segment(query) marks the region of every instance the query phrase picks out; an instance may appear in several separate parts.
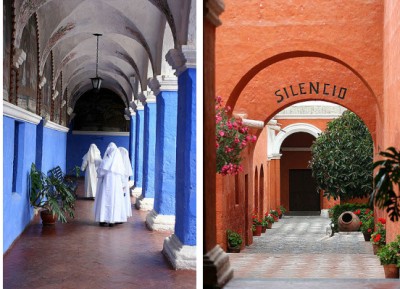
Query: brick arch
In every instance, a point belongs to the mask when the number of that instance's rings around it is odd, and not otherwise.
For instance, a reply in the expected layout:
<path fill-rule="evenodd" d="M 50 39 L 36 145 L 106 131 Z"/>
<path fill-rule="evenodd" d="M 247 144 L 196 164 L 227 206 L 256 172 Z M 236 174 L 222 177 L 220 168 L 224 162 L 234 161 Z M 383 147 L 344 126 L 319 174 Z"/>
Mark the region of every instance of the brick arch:
<path fill-rule="evenodd" d="M 261 120 L 266 122 L 280 111 L 287 107 L 299 102 L 313 100 L 320 100 L 335 103 L 343 106 L 357 114 L 367 125 L 374 140 L 375 134 L 377 117 L 381 115 L 377 96 L 369 84 L 359 72 L 347 63 L 333 56 L 318 52 L 308 51 L 292 51 L 278 54 L 264 60 L 256 65 L 244 74 L 235 86 L 227 101 L 227 106 L 231 106 L 234 111 L 244 111 L 250 119 Z M 313 88 L 318 85 L 318 94 Z M 302 84 L 305 90 L 299 90 Z M 283 97 L 277 95 L 284 93 Z M 340 89 L 343 90 L 339 96 Z M 327 93 L 330 87 L 331 92 Z"/>

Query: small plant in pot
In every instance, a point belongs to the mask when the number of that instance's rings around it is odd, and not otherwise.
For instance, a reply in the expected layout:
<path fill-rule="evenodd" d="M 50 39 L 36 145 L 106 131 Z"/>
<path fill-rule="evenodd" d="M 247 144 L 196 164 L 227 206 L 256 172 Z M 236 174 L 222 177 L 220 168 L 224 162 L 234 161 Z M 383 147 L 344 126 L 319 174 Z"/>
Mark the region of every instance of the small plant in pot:
<path fill-rule="evenodd" d="M 384 246 L 386 243 L 386 230 L 384 226 L 386 222 L 386 220 L 382 218 L 378 218 L 378 223 L 376 224 L 376 228 L 375 232 L 371 235 L 371 242 L 373 246 L 374 254 L 376 255 L 380 248 Z"/>
<path fill-rule="evenodd" d="M 398 236 L 397 241 L 395 241 L 388 244 L 387 244 L 380 249 L 377 254 L 380 260 L 381 264 L 384 268 L 386 278 L 399 278 L 399 266 L 398 268 L 400 256 L 399 257 L 400 240 Z"/>
<path fill-rule="evenodd" d="M 239 253 L 241 248 L 242 240 L 242 238 L 240 234 L 236 232 L 231 230 L 227 230 L 228 247 L 228 251 L 234 253 Z"/>
<path fill-rule="evenodd" d="M 255 230 L 253 230 L 253 236 L 261 236 L 262 228 L 262 220 L 258 217 L 256 213 L 254 213 L 252 218 L 253 224 L 254 227 L 255 225 Z"/>
<path fill-rule="evenodd" d="M 267 212 L 264 217 L 264 219 L 267 223 L 267 229 L 271 229 L 272 227 L 272 225 L 275 221 L 274 217 L 270 214 Z"/>
<path fill-rule="evenodd" d="M 35 164 L 32 162 L 30 176 L 30 203 L 34 209 L 35 215 L 40 212 L 42 219 L 44 225 L 53 225 L 57 219 L 63 223 L 67 223 L 67 216 L 74 218 L 74 211 L 75 197 L 73 193 L 64 182 L 53 176 L 54 175 L 47 176 L 36 168 Z"/>
<path fill-rule="evenodd" d="M 374 222 L 373 212 L 370 210 L 366 213 L 360 216 L 360 229 L 364 236 L 364 240 L 366 241 L 370 241 L 372 233 L 373 233 L 375 223 Z"/>
<path fill-rule="evenodd" d="M 286 208 L 282 205 L 280 205 L 279 210 L 281 213 L 279 216 L 279 218 L 283 218 L 281 217 L 287 212 Z"/>

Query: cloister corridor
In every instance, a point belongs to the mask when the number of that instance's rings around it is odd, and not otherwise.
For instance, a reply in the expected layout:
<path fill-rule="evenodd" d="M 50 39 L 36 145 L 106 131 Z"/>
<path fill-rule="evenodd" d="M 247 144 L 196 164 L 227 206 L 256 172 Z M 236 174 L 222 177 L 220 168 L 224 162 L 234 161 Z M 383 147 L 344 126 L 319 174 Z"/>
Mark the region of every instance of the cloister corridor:
<path fill-rule="evenodd" d="M 178 289 L 195 288 L 196 278 L 196 272 L 187 270 L 173 270 L 161 252 L 164 239 L 172 233 L 149 231 L 145 226 L 145 219 L 148 212 L 133 209 L 133 215 L 126 223 L 111 227 L 100 227 L 98 223 L 94 222 L 94 213 L 93 209 L 94 201 L 78 198 L 76 205 L 75 218 L 64 224 L 57 222 L 55 227 L 43 227 L 39 216 L 36 217 L 4 256 L 4 273 L 3 284 L 4 288 L 53 288 L 151 288 Z M 79 184 L 77 193 L 78 197 L 83 195 L 83 179 Z"/>

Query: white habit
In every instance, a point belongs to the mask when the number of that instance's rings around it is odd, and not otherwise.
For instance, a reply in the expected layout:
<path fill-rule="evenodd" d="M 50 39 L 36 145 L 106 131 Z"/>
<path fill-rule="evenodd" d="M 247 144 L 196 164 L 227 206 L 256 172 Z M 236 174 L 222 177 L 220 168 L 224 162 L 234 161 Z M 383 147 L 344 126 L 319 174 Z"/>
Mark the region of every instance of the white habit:
<path fill-rule="evenodd" d="M 97 172 L 99 180 L 98 183 L 95 204 L 95 222 L 105 222 L 110 224 L 127 221 L 126 214 L 126 206 L 123 191 L 123 186 L 125 170 L 120 152 L 114 143 L 110 143 L 104 155 L 103 160 L 100 165 Z"/>
<path fill-rule="evenodd" d="M 132 216 L 131 200 L 130 195 L 130 190 L 128 182 L 129 182 L 129 177 L 133 175 L 131 164 L 128 151 L 123 147 L 118 148 L 121 154 L 123 161 L 125 170 L 124 185 L 124 192 L 126 208 L 126 213 L 128 218 Z"/>
<path fill-rule="evenodd" d="M 85 192 L 84 197 L 90 197 L 94 198 L 96 196 L 97 182 L 97 169 L 101 162 L 101 156 L 99 150 L 95 144 L 91 144 L 88 152 L 84 155 L 81 167 L 81 171 L 85 171 Z"/>

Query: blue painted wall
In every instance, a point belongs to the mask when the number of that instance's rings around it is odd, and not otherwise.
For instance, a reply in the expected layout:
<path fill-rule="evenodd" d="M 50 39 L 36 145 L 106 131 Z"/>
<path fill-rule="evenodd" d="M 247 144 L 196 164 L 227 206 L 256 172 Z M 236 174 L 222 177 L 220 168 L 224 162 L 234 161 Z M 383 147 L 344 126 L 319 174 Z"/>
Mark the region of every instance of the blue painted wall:
<path fill-rule="evenodd" d="M 98 135 L 80 135 L 74 134 L 70 131 L 67 138 L 67 153 L 66 162 L 67 172 L 70 172 L 75 165 L 80 167 L 82 164 L 82 158 L 87 152 L 91 144 L 94 143 L 99 149 L 101 153 L 101 157 L 103 158 L 106 149 L 110 142 L 114 142 L 118 147 L 122 146 L 128 150 L 129 148 L 129 136 L 120 136 Z M 84 172 L 81 172 L 81 175 L 84 176 Z"/>
<path fill-rule="evenodd" d="M 139 109 L 141 110 L 137 110 L 136 117 L 136 138 L 135 159 L 135 166 L 134 175 L 135 187 L 142 188 L 143 178 L 143 149 L 144 127 L 144 109 Z"/>
<path fill-rule="evenodd" d="M 132 171 L 134 175 L 135 169 L 135 156 L 136 148 L 135 150 L 136 144 L 136 114 L 134 115 L 132 115 L 130 121 L 130 127 L 129 146 L 129 155 L 132 165 Z M 129 178 L 133 180 L 134 178 L 134 176 L 133 176 Z"/>
<path fill-rule="evenodd" d="M 189 68 L 178 76 L 178 121 L 177 144 L 176 152 L 177 156 L 176 173 L 176 214 L 175 233 L 183 245 L 196 245 L 196 69 Z"/>
<path fill-rule="evenodd" d="M 144 110 L 145 115 L 144 122 L 144 136 L 143 159 L 143 188 L 142 195 L 147 198 L 154 198 L 155 171 L 155 155 L 156 133 L 156 103 L 146 103 Z"/>
<path fill-rule="evenodd" d="M 29 223 L 33 216 L 33 209 L 30 208 L 29 202 L 28 183 L 31 164 L 35 162 L 36 146 L 36 125 L 29 123 L 16 121 L 12 118 L 3 116 L 3 253 L 9 248 L 12 243 L 22 232 Z M 18 168 L 16 176 L 17 178 L 14 192 L 12 187 L 13 181 L 14 148 L 15 126 L 19 124 L 18 129 L 18 161 Z"/>
<path fill-rule="evenodd" d="M 155 186 L 154 209 L 158 214 L 167 215 L 175 215 L 175 204 L 176 200 L 175 196 L 176 174 L 176 143 L 177 127 L 178 93 L 170 91 L 163 91 L 158 94 L 157 99 L 156 140 L 156 151 L 155 174 Z"/>
<path fill-rule="evenodd" d="M 52 169 L 57 166 L 60 166 L 64 174 L 66 173 L 66 159 L 67 137 L 67 133 L 43 127 L 42 152 L 41 170 L 46 173 L 48 170 Z M 41 125 L 39 123 L 39 131 Z"/>

